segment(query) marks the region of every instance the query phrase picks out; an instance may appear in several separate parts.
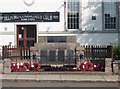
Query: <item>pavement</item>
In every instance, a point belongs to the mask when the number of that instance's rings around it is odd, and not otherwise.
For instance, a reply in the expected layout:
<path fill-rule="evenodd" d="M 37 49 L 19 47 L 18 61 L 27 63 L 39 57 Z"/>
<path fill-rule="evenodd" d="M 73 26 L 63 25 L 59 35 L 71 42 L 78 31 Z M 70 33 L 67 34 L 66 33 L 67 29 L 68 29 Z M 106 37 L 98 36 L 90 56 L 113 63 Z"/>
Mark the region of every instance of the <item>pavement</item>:
<path fill-rule="evenodd" d="M 76 72 L 59 72 L 61 73 L 55 72 L 46 72 L 42 73 L 34 72 L 35 73 L 31 72 L 24 72 L 22 73 L 13 73 L 5 74 L 1 74 L 2 78 L 3 81 L 7 80 L 8 81 L 51 81 L 64 82 L 62 81 L 71 82 L 120 82 L 119 77 L 119 75 L 115 75 L 102 73 L 90 73 L 84 72 L 86 73 Z"/>

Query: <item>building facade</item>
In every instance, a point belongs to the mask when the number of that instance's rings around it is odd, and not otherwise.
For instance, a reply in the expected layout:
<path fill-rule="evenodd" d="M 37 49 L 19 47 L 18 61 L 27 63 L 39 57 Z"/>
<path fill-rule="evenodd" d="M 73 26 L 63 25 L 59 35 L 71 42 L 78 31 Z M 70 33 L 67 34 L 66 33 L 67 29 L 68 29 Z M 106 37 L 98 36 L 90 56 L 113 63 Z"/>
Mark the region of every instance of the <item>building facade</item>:
<path fill-rule="evenodd" d="M 120 20 L 119 15 L 120 10 L 119 7 L 119 3 L 112 0 L 109 0 L 109 2 L 105 2 L 99 1 L 100 2 L 85 0 L 87 1 L 81 0 L 30 0 L 10 0 L 12 1 L 4 0 L 0 0 L 0 21 L 1 19 L 0 26 L 0 49 L 1 49 L 3 45 L 7 45 L 11 44 L 17 46 L 34 46 L 34 43 L 47 42 L 45 43 L 54 42 L 68 42 L 65 40 L 67 36 L 68 38 L 69 36 L 69 42 L 73 43 L 78 43 L 82 45 L 101 45 L 118 44 L 120 41 L 120 26 L 119 24 Z M 76 41 L 72 41 L 70 37 L 75 37 Z M 39 17 L 42 16 L 41 18 Z"/>

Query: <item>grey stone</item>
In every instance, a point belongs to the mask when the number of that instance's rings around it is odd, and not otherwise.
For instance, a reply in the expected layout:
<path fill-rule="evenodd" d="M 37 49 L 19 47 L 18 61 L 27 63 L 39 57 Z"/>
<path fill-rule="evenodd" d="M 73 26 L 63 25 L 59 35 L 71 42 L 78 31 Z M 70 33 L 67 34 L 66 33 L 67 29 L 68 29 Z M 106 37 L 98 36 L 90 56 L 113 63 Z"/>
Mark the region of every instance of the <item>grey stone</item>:
<path fill-rule="evenodd" d="M 105 61 L 105 72 L 108 73 L 112 73 L 112 67 L 111 62 L 112 64 L 112 59 L 110 58 L 106 58 Z"/>
<path fill-rule="evenodd" d="M 113 63 L 113 71 L 116 75 L 117 74 L 119 73 L 119 64 L 117 63 Z"/>
<path fill-rule="evenodd" d="M 11 73 L 11 60 L 9 59 L 4 59 L 4 65 L 3 63 L 4 70 L 3 68 L 3 73 Z"/>

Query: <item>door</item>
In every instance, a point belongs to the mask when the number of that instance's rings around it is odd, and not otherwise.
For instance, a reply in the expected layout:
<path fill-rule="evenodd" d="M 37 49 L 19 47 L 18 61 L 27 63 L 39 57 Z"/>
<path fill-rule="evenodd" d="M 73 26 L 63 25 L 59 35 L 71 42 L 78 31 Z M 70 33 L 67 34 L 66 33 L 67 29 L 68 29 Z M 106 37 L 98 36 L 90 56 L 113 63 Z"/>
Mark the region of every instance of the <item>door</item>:
<path fill-rule="evenodd" d="M 37 39 L 36 40 L 37 36 L 36 29 L 36 25 L 17 25 L 17 47 L 26 47 L 24 48 L 34 46 L 34 43 L 36 43 Z"/>

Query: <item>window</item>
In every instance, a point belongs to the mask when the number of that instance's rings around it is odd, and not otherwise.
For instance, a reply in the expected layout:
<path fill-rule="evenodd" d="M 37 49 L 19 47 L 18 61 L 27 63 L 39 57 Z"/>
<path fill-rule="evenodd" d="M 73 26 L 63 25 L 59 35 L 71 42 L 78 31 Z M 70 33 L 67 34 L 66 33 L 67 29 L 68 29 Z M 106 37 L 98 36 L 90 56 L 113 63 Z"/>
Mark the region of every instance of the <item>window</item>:
<path fill-rule="evenodd" d="M 96 20 L 96 16 L 92 16 L 92 20 Z"/>
<path fill-rule="evenodd" d="M 105 29 L 116 29 L 116 17 L 111 17 L 110 14 L 105 14 Z"/>
<path fill-rule="evenodd" d="M 47 38 L 47 42 L 52 43 L 57 42 L 55 43 L 59 42 L 57 43 L 63 43 L 67 41 L 66 38 L 66 36 L 48 36 Z"/>
<path fill-rule="evenodd" d="M 68 0 L 68 4 L 66 5 L 68 5 L 67 9 L 68 7 L 67 16 L 67 25 L 68 29 L 79 29 L 79 2 L 80 4 L 79 0 Z"/>
<path fill-rule="evenodd" d="M 36 34 L 36 25 L 17 25 L 17 46 L 20 47 L 25 47 L 26 48 L 27 47 L 34 46 L 34 43 L 36 43 L 37 34 L 36 36 L 37 32 Z"/>

